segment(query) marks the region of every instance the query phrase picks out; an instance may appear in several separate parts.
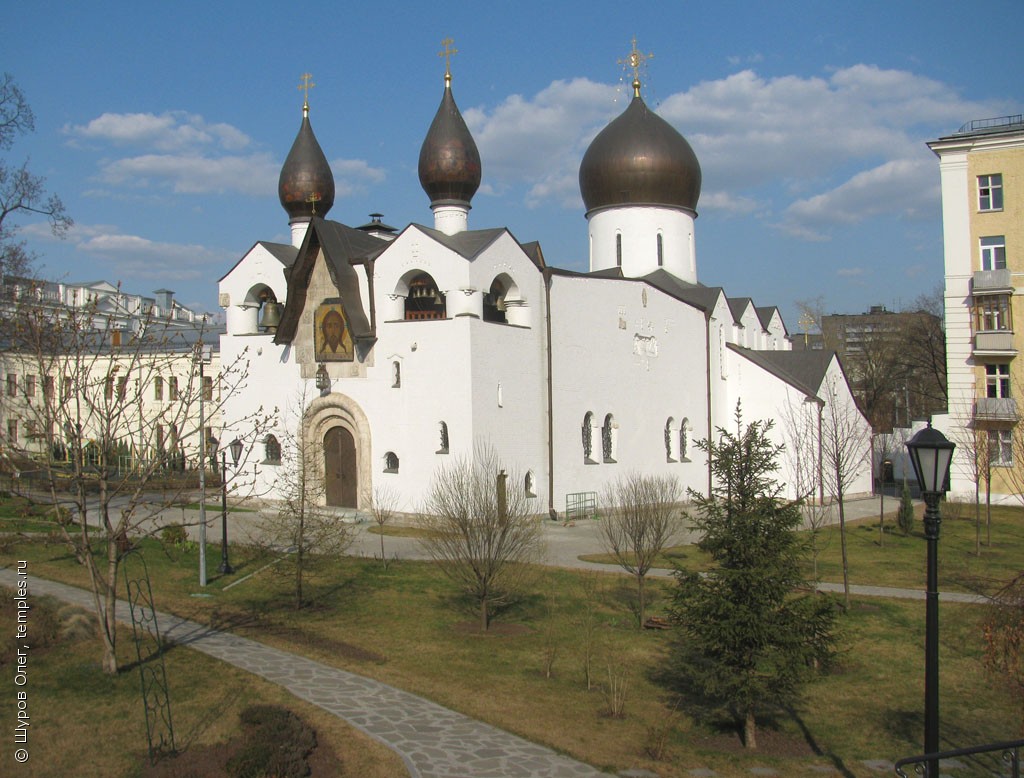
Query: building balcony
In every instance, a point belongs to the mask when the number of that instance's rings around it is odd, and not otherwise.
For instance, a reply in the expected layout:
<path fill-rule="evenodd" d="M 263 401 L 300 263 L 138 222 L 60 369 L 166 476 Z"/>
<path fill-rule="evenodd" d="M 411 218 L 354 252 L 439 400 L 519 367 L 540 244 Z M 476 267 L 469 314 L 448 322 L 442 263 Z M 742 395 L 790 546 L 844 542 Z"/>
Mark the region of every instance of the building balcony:
<path fill-rule="evenodd" d="M 1016 422 L 1018 418 L 1016 402 L 1013 398 L 986 398 L 977 398 L 975 404 L 974 417 L 975 421 L 992 422 Z"/>
<path fill-rule="evenodd" d="M 990 270 L 974 271 L 972 279 L 971 290 L 973 295 L 992 294 L 1013 294 L 1013 288 L 1011 278 L 1011 271 L 1007 269 Z"/>
<path fill-rule="evenodd" d="M 977 356 L 1015 356 L 1017 352 L 1013 330 L 994 330 L 975 332 L 973 354 Z"/>

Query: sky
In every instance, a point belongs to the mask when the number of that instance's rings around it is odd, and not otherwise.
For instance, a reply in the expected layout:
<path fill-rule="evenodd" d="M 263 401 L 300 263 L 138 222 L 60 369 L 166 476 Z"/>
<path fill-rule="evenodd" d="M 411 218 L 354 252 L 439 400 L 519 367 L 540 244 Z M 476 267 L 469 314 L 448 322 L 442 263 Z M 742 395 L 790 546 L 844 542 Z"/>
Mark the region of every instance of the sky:
<path fill-rule="evenodd" d="M 309 3 L 249 2 L 87 3 L 0 0 L 5 31 L 0 70 L 11 73 L 35 111 L 35 129 L 3 154 L 8 164 L 28 164 L 63 201 L 75 224 L 64 240 L 54 239 L 44 221 L 20 219 L 20 235 L 39 256 L 43 277 L 65 281 L 109 280 L 136 294 L 169 287 L 184 305 L 217 313 L 217 282 L 257 240 L 290 243 L 288 224 L 276 192 L 280 169 L 302 121 L 301 74 L 312 73 L 309 119 L 336 176 L 337 198 L 328 217 L 358 227 L 379 211 L 389 225 L 434 224 L 417 172 L 419 150 L 443 92 L 442 39 L 454 39 L 453 93 L 482 155 L 483 181 L 469 217 L 470 229 L 506 226 L 520 242 L 539 240 L 549 266 L 587 270 L 587 229 L 578 184 L 578 164 L 592 137 L 629 104 L 631 75 L 622 67 L 634 39 L 649 59 L 642 75 L 644 100 L 689 140 L 704 173 L 696 227 L 698 280 L 781 309 L 790 333 L 799 332 L 797 302 L 821 299 L 825 312 L 859 313 L 876 304 L 902 310 L 942 284 L 942 233 L 937 159 L 925 144 L 975 119 L 1024 113 L 1024 49 L 1005 42 L 1024 28 L 1024 0 L 989 0 L 982 7 L 956 1 L 622 2 L 582 1 Z"/>

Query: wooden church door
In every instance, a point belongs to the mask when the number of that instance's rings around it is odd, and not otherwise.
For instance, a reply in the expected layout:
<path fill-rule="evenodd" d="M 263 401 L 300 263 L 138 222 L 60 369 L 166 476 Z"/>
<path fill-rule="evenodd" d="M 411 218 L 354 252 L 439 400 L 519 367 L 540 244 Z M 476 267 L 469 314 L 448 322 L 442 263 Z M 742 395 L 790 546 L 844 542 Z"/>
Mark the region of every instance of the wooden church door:
<path fill-rule="evenodd" d="M 357 508 L 357 474 L 355 442 L 351 433 L 343 427 L 333 427 L 325 435 L 324 442 L 326 503 L 330 506 Z"/>

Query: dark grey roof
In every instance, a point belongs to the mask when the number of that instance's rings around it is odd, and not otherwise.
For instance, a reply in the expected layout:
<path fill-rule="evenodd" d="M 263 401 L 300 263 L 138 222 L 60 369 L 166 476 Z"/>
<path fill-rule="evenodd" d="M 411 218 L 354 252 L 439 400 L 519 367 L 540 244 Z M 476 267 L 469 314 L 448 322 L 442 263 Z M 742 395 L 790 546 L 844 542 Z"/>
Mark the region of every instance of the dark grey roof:
<path fill-rule="evenodd" d="M 779 310 L 777 306 L 763 306 L 759 307 L 754 307 L 763 327 L 767 330 L 775 313 Z M 783 320 L 783 329 L 787 336 L 789 335 Z M 781 314 L 780 315 L 780 321 L 782 321 Z"/>
<path fill-rule="evenodd" d="M 835 351 L 765 351 L 748 349 L 729 343 L 727 347 L 808 395 L 816 397 L 829 366 L 835 355 Z"/>
<path fill-rule="evenodd" d="M 712 311 L 718 299 L 723 293 L 722 287 L 710 287 L 699 284 L 694 284 L 681 280 L 662 268 L 660 268 L 643 277 L 645 281 L 664 292 L 705 312 Z"/>
<path fill-rule="evenodd" d="M 502 235 L 508 232 L 505 228 L 495 228 L 480 230 L 467 230 L 451 235 L 432 228 L 417 224 L 413 226 L 446 247 L 468 260 L 472 260 Z"/>
<path fill-rule="evenodd" d="M 289 268 L 294 262 L 298 252 L 298 248 L 290 244 L 283 244 L 264 241 L 260 241 L 257 243 L 263 247 L 283 265 Z"/>

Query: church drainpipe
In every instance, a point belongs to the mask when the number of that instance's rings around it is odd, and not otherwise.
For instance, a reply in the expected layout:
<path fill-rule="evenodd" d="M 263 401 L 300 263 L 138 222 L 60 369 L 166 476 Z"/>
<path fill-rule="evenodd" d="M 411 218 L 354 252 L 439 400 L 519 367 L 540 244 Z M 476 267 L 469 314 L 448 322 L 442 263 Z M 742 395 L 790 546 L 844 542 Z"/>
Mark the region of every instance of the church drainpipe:
<path fill-rule="evenodd" d="M 551 310 L 551 296 L 550 292 L 552 277 L 550 270 L 545 268 L 543 272 L 543 276 L 545 287 L 545 315 L 547 352 L 546 359 L 547 367 L 546 386 L 547 394 L 548 438 L 547 442 L 548 454 L 548 491 L 549 515 L 553 520 L 557 515 L 554 508 L 553 440 L 553 409 L 552 386 L 552 333 Z"/>

